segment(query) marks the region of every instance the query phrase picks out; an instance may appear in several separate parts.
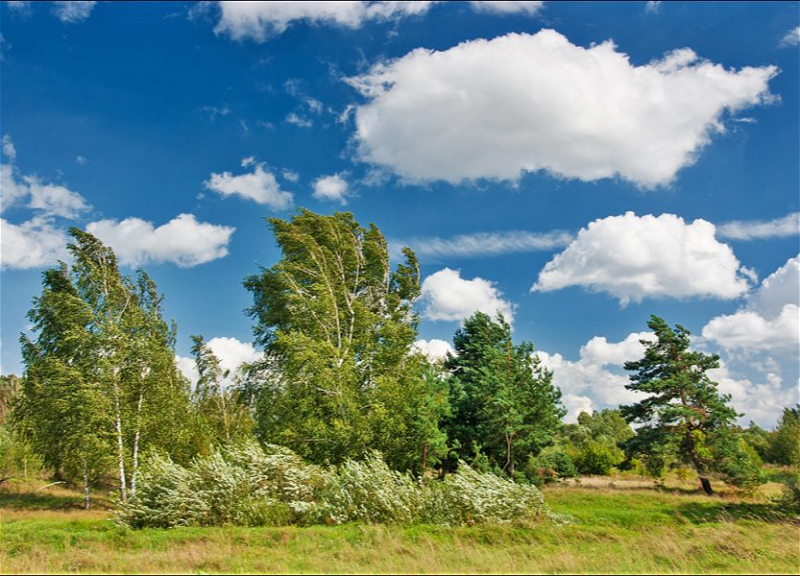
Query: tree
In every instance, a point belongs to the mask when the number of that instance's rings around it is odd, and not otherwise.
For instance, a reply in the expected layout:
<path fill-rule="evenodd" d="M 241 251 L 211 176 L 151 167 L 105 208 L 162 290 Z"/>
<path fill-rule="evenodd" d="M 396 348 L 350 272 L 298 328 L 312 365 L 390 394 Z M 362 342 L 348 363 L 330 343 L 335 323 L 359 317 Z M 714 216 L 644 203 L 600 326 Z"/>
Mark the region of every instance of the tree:
<path fill-rule="evenodd" d="M 23 357 L 26 369 L 20 406 L 20 426 L 57 476 L 64 473 L 72 480 L 81 470 L 87 506 L 91 478 L 106 472 L 109 458 L 115 460 L 121 501 L 135 495 L 140 449 L 143 443 L 174 447 L 179 436 L 180 412 L 188 407 L 187 389 L 176 368 L 174 346 L 176 328 L 163 321 L 161 308 L 162 300 L 152 279 L 140 269 L 135 281 L 121 275 L 114 252 L 89 233 L 73 228 L 69 231 L 75 242 L 67 246 L 74 260 L 71 268 L 64 263 L 44 273 L 42 296 L 36 298 L 28 315 L 37 334 L 35 341 L 22 336 Z"/>
<path fill-rule="evenodd" d="M 800 465 L 800 404 L 793 408 L 784 408 L 776 429 L 771 435 L 767 452 L 770 461 L 778 464 L 791 465 L 795 466 Z"/>
<path fill-rule="evenodd" d="M 419 265 L 411 249 L 403 250 L 404 262 L 391 271 L 386 240 L 375 225 L 363 229 L 349 212 L 325 216 L 301 209 L 291 220 L 268 219 L 283 256 L 277 264 L 245 279 L 245 287 L 253 294 L 254 303 L 247 313 L 255 320 L 254 333 L 258 343 L 265 347 L 264 360 L 253 367 L 244 387 L 254 406 L 257 433 L 262 440 L 286 445 L 316 463 L 338 463 L 376 448 L 398 456 L 393 466 L 408 466 L 408 454 L 396 445 L 399 438 L 388 431 L 416 414 L 408 406 L 412 389 L 422 394 L 436 394 L 435 388 L 421 386 L 423 356 L 412 352 L 418 320 L 412 308 L 420 292 Z M 424 442 L 414 461 L 424 461 Z M 419 445 L 418 428 L 410 442 Z M 431 430 L 431 445 L 435 444 L 437 433 Z"/>
<path fill-rule="evenodd" d="M 99 384 L 91 375 L 94 364 L 91 344 L 92 336 L 87 327 L 91 322 L 91 313 L 70 279 L 67 267 L 63 262 L 59 268 L 44 272 L 42 295 L 34 299 L 34 306 L 28 315 L 38 336 L 34 342 L 22 334 L 21 341 L 25 373 L 22 383 L 22 391 L 14 412 L 15 425 L 57 479 L 82 480 L 85 508 L 90 507 L 90 485 L 107 468 L 111 446 L 109 433 L 111 407 Z"/>
<path fill-rule="evenodd" d="M 253 422 L 245 405 L 240 401 L 238 388 L 226 387 L 225 382 L 230 376 L 229 371 L 223 370 L 218 359 L 200 335 L 192 337 L 193 344 L 192 351 L 199 377 L 194 394 L 195 406 L 201 421 L 200 426 L 208 429 L 210 438 L 226 443 L 249 436 L 252 431 Z"/>
<path fill-rule="evenodd" d="M 512 477 L 519 464 L 553 442 L 553 436 L 560 426 L 560 419 L 566 412 L 560 401 L 560 390 L 552 384 L 552 373 L 545 368 L 535 354 L 533 344 L 526 342 L 516 345 L 511 342 L 511 326 L 498 314 L 496 323 L 485 313 L 478 312 L 468 318 L 454 336 L 455 354 L 446 358 L 445 367 L 452 373 L 451 394 L 452 415 L 447 424 L 448 433 L 460 458 L 467 459 L 479 453 L 485 454 L 491 463 L 501 468 Z"/>
<path fill-rule="evenodd" d="M 710 380 L 706 372 L 719 366 L 719 356 L 689 350 L 690 332 L 678 324 L 673 331 L 663 319 L 653 315 L 647 325 L 656 335 L 657 341 L 640 340 L 646 351 L 642 359 L 625 363 L 625 369 L 632 372 L 627 389 L 648 394 L 643 400 L 632 405 L 621 407 L 623 417 L 630 423 L 640 424 L 636 436 L 629 441 L 629 447 L 633 452 L 664 453 L 673 449 L 680 459 L 695 468 L 704 491 L 709 495 L 713 493 L 709 477 L 710 472 L 727 472 L 731 478 L 735 470 L 726 464 L 739 455 L 738 443 L 732 441 L 733 434 L 732 425 L 738 414 L 729 404 L 731 396 L 718 393 L 716 383 Z"/>

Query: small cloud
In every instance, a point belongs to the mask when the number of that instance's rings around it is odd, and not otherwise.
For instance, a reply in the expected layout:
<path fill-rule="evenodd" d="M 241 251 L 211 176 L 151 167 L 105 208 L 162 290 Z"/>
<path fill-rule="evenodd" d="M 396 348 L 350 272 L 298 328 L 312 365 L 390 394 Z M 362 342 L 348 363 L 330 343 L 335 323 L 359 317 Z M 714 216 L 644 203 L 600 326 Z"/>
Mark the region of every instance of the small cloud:
<path fill-rule="evenodd" d="M 87 158 L 81 155 L 78 155 L 76 158 L 76 163 L 83 166 L 87 164 Z"/>
<path fill-rule="evenodd" d="M 348 183 L 338 174 L 321 177 L 314 182 L 314 188 L 313 197 L 319 200 L 328 201 L 336 201 L 343 205 L 347 204 L 346 198 L 348 190 Z"/>
<path fill-rule="evenodd" d="M 62 22 L 70 24 L 81 22 L 88 19 L 97 2 L 95 1 L 59 1 L 53 2 L 54 6 L 50 12 Z"/>
<path fill-rule="evenodd" d="M 659 12 L 661 7 L 662 1 L 646 1 L 645 11 L 648 13 L 655 14 Z"/>
<path fill-rule="evenodd" d="M 273 174 L 265 170 L 263 164 L 258 164 L 251 173 L 233 175 L 229 172 L 217 173 L 212 173 L 210 178 L 204 184 L 207 189 L 212 190 L 223 196 L 238 196 L 256 201 L 260 204 L 266 204 L 277 210 L 284 210 L 290 208 L 293 204 L 293 194 L 282 190 Z"/>
<path fill-rule="evenodd" d="M 502 293 L 495 287 L 494 283 L 479 277 L 469 280 L 461 278 L 460 271 L 445 268 L 425 278 L 421 288 L 421 301 L 424 306 L 423 316 L 431 320 L 461 321 L 478 311 L 484 312 L 494 318 L 497 313 L 501 313 L 510 324 L 513 320 L 513 305 L 502 297 Z"/>
<path fill-rule="evenodd" d="M 282 174 L 284 179 L 293 183 L 297 183 L 299 181 L 300 175 L 296 172 L 289 169 L 283 169 Z"/>
<path fill-rule="evenodd" d="M 779 44 L 780 47 L 795 47 L 800 45 L 800 25 L 786 34 L 782 39 Z"/>
<path fill-rule="evenodd" d="M 294 112 L 290 112 L 287 116 L 285 120 L 287 122 L 303 128 L 309 128 L 313 126 L 313 121 L 307 118 L 300 116 Z"/>

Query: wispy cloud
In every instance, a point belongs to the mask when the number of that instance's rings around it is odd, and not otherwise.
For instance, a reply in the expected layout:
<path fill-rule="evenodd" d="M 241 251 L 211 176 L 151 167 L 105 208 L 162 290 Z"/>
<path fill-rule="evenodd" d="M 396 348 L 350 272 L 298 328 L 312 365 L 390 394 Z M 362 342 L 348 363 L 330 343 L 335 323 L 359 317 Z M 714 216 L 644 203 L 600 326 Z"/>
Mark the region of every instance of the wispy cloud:
<path fill-rule="evenodd" d="M 797 236 L 800 232 L 800 213 L 794 212 L 782 217 L 771 220 L 731 221 L 717 226 L 716 237 L 734 240 L 753 240 Z"/>
<path fill-rule="evenodd" d="M 524 231 L 487 232 L 458 235 L 446 238 L 438 237 L 418 237 L 396 242 L 392 245 L 410 246 L 418 256 L 424 259 L 451 257 L 470 258 L 512 253 L 553 250 L 567 246 L 573 238 L 572 233 L 562 230 L 541 233 Z"/>

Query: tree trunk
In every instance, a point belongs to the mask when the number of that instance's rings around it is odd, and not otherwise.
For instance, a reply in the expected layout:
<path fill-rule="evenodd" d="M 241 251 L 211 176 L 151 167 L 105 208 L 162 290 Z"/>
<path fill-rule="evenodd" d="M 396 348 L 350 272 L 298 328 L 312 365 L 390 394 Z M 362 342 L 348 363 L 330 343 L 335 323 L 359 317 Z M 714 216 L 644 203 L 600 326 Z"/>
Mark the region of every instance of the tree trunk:
<path fill-rule="evenodd" d="M 85 451 L 84 450 L 83 461 L 83 472 L 84 494 L 84 509 L 89 510 L 90 508 L 90 492 L 89 485 L 88 468 L 87 464 Z"/>
<path fill-rule="evenodd" d="M 118 451 L 118 456 L 119 478 L 120 484 L 119 488 L 121 500 L 123 503 L 127 501 L 126 478 L 124 464 L 124 449 L 121 418 L 119 392 L 118 386 L 115 382 L 114 390 L 115 394 L 115 425 L 117 437 Z"/>
<path fill-rule="evenodd" d="M 138 452 L 141 427 L 141 411 L 143 400 L 143 392 L 141 389 L 137 403 L 137 426 L 134 437 L 132 449 L 132 470 L 130 495 L 133 499 L 136 494 L 136 489 L 138 469 Z"/>
<path fill-rule="evenodd" d="M 700 479 L 701 485 L 706 494 L 710 496 L 714 494 L 711 484 L 708 478 L 704 477 L 701 476 Z"/>

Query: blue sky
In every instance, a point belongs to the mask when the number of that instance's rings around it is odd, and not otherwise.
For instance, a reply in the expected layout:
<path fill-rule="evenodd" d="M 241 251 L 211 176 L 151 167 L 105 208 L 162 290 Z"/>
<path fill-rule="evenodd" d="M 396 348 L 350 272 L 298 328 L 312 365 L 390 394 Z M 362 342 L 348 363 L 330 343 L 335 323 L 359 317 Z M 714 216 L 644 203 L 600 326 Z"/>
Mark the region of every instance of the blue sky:
<path fill-rule="evenodd" d="M 89 229 L 117 251 L 128 273 L 143 265 L 166 296 L 166 313 L 178 322 L 180 364 L 190 373 L 190 334 L 203 334 L 230 366 L 255 357 L 243 278 L 280 257 L 263 217 L 289 218 L 299 206 L 323 213 L 349 209 L 362 224 L 377 223 L 395 251 L 408 243 L 422 259 L 421 349 L 441 354 L 462 319 L 477 309 L 511 315 L 516 339 L 532 340 L 555 375 L 573 420 L 581 409 L 598 409 L 632 401 L 621 364 L 640 356 L 650 313 L 691 329 L 697 348 L 721 354 L 724 367 L 712 374 L 747 420 L 771 427 L 784 406 L 798 402 L 798 206 L 800 186 L 799 3 L 661 3 L 453 2 L 217 3 L 4 2 L 0 10 L 0 130 L 3 139 L 0 351 L 3 374 L 21 372 L 18 336 L 29 328 L 25 318 L 45 268 L 64 257 L 65 230 L 71 225 Z"/>

